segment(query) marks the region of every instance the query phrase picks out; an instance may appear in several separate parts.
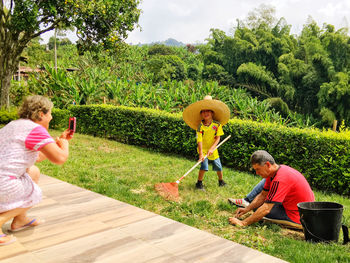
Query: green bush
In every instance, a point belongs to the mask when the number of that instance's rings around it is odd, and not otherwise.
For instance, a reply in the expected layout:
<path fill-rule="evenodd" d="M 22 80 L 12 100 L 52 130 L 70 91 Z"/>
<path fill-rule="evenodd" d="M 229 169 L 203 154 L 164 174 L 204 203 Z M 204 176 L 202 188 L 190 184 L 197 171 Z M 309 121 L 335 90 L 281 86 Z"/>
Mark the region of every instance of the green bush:
<path fill-rule="evenodd" d="M 68 128 L 68 124 L 70 115 L 70 111 L 69 110 L 65 110 L 54 108 L 52 110 L 52 117 L 53 117 L 50 123 L 50 128 L 55 129 L 64 129 Z"/>
<path fill-rule="evenodd" d="M 349 185 L 350 181 L 350 131 L 344 131 L 337 133 L 330 131 L 321 132 L 313 129 L 306 129 L 288 128 L 274 124 L 233 119 L 224 127 L 225 135 L 231 134 L 232 138 L 220 148 L 221 159 L 225 165 L 241 170 L 250 170 L 249 158 L 252 152 L 259 149 L 265 149 L 273 155 L 278 163 L 287 164 L 301 171 L 312 185 L 319 189 L 349 195 L 350 191 Z M 180 113 L 172 114 L 156 110 L 141 108 L 119 107 L 104 105 L 93 105 L 89 106 L 73 106 L 68 110 L 52 109 L 53 119 L 50 124 L 51 128 L 58 129 L 67 128 L 69 115 L 77 117 L 77 131 L 83 133 L 114 139 L 125 143 L 149 147 L 159 151 L 175 153 L 195 158 L 196 152 L 195 133 L 184 123 Z M 0 111 L 0 124 L 6 124 L 11 121 L 18 118 L 16 109 L 11 111 Z"/>
<path fill-rule="evenodd" d="M 220 157 L 225 165 L 242 170 L 250 170 L 249 158 L 253 151 L 260 149 L 266 150 L 272 154 L 278 163 L 286 164 L 295 168 L 302 172 L 314 188 L 350 195 L 349 185 L 350 181 L 350 132 L 337 133 L 331 132 L 321 132 L 317 130 L 309 129 L 286 128 L 275 124 L 266 124 L 250 121 L 231 119 L 224 128 L 225 136 L 231 134 L 232 138 L 220 148 Z M 71 107 L 72 114 L 77 117 L 77 132 L 114 139 L 127 143 L 151 148 L 160 151 L 180 154 L 186 156 L 196 157 L 195 132 L 186 125 L 182 119 L 181 114 L 172 114 L 155 110 L 141 108 L 90 105 L 91 106 L 79 106 Z"/>
<path fill-rule="evenodd" d="M 68 128 L 68 122 L 70 114 L 70 110 L 64 110 L 53 108 L 52 111 L 52 116 L 53 118 L 50 123 L 50 128 L 56 129 L 67 128 Z M 13 120 L 18 119 L 17 111 L 15 108 L 14 110 L 8 111 L 4 110 L 0 110 L 0 124 L 6 124 Z"/>
<path fill-rule="evenodd" d="M 269 103 L 270 103 L 271 107 L 275 109 L 278 112 L 284 117 L 287 117 L 289 115 L 290 111 L 288 107 L 287 103 L 286 103 L 279 97 L 272 97 L 274 98 L 269 98 L 265 100 Z"/>
<path fill-rule="evenodd" d="M 149 147 L 160 151 L 176 153 L 188 156 L 194 156 L 195 152 L 195 139 L 193 131 L 182 121 L 180 114 L 172 114 L 156 110 L 141 108 L 134 108 L 122 106 L 118 107 L 107 105 L 92 105 L 90 106 L 81 106 L 71 107 L 72 114 L 77 117 L 77 132 L 118 140 L 125 143 Z"/>
<path fill-rule="evenodd" d="M 6 124 L 13 120 L 14 120 L 19 118 L 17 114 L 17 110 L 14 109 L 10 111 L 4 110 L 0 110 L 0 124 Z"/>

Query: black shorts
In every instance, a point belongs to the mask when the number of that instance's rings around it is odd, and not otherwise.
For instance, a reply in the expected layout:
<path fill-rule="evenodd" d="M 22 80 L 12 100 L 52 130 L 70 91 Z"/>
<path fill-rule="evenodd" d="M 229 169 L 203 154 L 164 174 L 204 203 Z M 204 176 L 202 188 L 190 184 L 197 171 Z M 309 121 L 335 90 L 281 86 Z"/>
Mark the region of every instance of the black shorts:
<path fill-rule="evenodd" d="M 284 208 L 282 204 L 280 203 L 274 203 L 274 205 L 269 214 L 268 213 L 265 217 L 270 219 L 283 220 L 292 222 L 297 224 L 299 223 L 295 222 L 288 217 Z"/>

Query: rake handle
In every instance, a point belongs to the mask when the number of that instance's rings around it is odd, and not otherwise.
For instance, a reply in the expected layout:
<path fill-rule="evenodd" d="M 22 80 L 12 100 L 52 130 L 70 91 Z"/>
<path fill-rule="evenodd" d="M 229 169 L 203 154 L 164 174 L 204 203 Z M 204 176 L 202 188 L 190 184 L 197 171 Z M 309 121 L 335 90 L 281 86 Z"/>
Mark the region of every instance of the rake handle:
<path fill-rule="evenodd" d="M 200 160 L 190 169 L 180 178 L 175 182 L 178 184 L 179 184 L 182 179 L 183 179 L 198 166 L 202 161 Z M 216 150 L 218 148 L 232 136 L 230 135 L 228 136 L 216 146 L 214 150 Z M 203 161 L 206 157 L 207 159 L 207 155 L 205 155 Z"/>

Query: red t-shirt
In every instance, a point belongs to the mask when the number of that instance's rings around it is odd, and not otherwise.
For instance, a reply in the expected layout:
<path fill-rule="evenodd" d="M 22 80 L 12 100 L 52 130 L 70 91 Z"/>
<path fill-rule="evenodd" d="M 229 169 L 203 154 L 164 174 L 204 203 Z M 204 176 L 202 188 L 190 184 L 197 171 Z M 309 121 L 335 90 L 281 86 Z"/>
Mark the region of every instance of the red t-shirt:
<path fill-rule="evenodd" d="M 276 174 L 273 178 L 268 177 L 264 186 L 264 190 L 269 192 L 266 198 L 265 203 L 281 203 L 285 210 L 288 217 L 293 221 L 300 224 L 300 216 L 298 211 L 297 204 L 301 202 L 311 202 L 315 200 L 314 195 L 312 191 L 310 186 L 305 178 L 301 173 L 294 169 L 285 165 L 281 165 Z"/>

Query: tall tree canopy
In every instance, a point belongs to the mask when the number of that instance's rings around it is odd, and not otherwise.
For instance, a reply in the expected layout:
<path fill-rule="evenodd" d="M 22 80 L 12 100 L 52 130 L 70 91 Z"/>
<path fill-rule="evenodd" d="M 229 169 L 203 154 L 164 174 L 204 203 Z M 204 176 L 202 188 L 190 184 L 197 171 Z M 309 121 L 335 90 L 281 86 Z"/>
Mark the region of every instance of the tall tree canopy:
<path fill-rule="evenodd" d="M 29 41 L 54 28 L 60 26 L 61 28 L 74 26 L 77 30 L 77 35 L 79 39 L 79 47 L 82 49 L 87 49 L 97 45 L 101 45 L 108 48 L 126 39 L 128 32 L 132 31 L 137 24 L 140 13 L 138 8 L 139 0 L 125 0 L 121 1 L 115 0 L 0 0 L 0 84 L 1 92 L 0 107 L 9 107 L 9 91 L 11 78 L 17 67 L 23 50 L 27 45 Z"/>
<path fill-rule="evenodd" d="M 333 25 L 325 24 L 321 29 L 310 16 L 299 36 L 290 34 L 290 27 L 283 17 L 279 19 L 274 18 L 275 9 L 268 6 L 262 5 L 259 9 L 255 9 L 244 21 L 237 20 L 237 25 L 230 36 L 218 29 L 211 29 L 211 34 L 206 47 L 201 47 L 200 51 L 203 57 L 203 77 L 216 80 L 221 83 L 230 76 L 232 80 L 230 86 L 241 86 L 250 90 L 252 94 L 261 98 L 276 97 L 286 103 L 291 110 L 310 115 L 331 122 L 333 118 L 343 119 L 350 123 L 350 109 L 346 106 L 349 101 L 350 41 L 347 28 L 342 28 L 336 31 Z"/>

